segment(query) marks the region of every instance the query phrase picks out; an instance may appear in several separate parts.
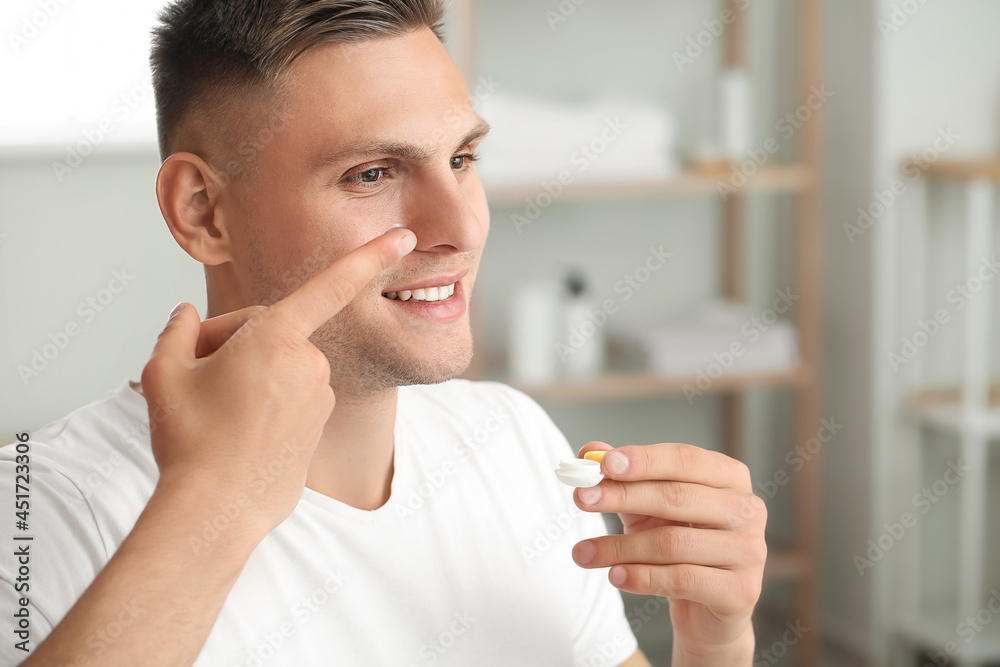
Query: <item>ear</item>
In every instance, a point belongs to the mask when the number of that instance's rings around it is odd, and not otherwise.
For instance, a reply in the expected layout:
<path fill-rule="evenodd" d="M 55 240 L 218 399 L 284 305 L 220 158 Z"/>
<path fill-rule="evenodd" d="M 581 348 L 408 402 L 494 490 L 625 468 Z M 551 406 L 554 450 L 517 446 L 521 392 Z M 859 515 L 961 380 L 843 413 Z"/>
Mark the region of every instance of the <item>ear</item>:
<path fill-rule="evenodd" d="M 170 155 L 161 166 L 156 181 L 156 193 L 160 210 L 174 239 L 191 257 L 204 264 L 211 265 L 221 264 L 232 260 L 230 244 L 231 240 L 227 227 L 226 211 L 221 200 L 224 189 L 221 182 L 212 169 L 203 159 L 191 153 L 180 152 Z"/>

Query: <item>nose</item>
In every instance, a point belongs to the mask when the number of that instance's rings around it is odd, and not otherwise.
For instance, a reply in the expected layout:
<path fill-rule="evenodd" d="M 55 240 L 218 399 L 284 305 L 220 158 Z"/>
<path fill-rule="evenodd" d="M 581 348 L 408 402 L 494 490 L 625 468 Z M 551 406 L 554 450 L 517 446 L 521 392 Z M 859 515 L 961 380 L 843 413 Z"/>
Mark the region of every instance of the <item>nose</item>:
<path fill-rule="evenodd" d="M 450 169 L 425 172 L 416 182 L 406 204 L 405 225 L 416 234 L 418 241 L 415 251 L 435 252 L 445 254 L 480 250 L 488 231 L 489 221 L 488 210 L 482 186 L 474 173 L 466 173 L 463 178 L 457 178 L 454 172 Z"/>

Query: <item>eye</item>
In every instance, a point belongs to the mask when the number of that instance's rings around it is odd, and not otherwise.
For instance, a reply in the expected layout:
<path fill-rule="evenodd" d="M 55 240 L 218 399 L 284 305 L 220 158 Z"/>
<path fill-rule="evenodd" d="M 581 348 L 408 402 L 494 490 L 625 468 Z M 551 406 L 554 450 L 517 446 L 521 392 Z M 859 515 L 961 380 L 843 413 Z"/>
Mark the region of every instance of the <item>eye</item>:
<path fill-rule="evenodd" d="M 453 170 L 460 171 L 466 170 L 473 162 L 477 161 L 480 157 L 478 153 L 474 153 L 470 154 L 462 154 L 454 156 L 451 160 L 451 165 Z"/>
<path fill-rule="evenodd" d="M 383 168 L 370 168 L 357 174 L 349 179 L 367 183 L 377 182 L 383 173 Z"/>

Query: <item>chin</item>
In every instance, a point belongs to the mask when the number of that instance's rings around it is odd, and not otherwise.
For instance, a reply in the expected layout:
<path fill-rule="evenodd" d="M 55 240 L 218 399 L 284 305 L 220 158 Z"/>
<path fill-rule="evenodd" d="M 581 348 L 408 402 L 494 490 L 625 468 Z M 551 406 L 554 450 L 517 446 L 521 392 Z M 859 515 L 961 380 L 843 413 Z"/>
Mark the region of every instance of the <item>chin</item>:
<path fill-rule="evenodd" d="M 473 356 L 471 343 L 461 350 L 451 350 L 452 354 L 431 360 L 423 359 L 415 363 L 412 357 L 408 358 L 406 362 L 396 367 L 391 375 L 395 376 L 393 383 L 398 386 L 421 384 L 437 384 L 461 376 L 469 368 Z"/>
<path fill-rule="evenodd" d="M 361 390 L 379 390 L 408 385 L 427 384 L 437 384 L 462 375 L 471 363 L 473 355 L 473 345 L 470 331 L 435 341 L 422 349 L 419 343 L 402 344 L 398 338 L 391 341 L 379 336 L 377 328 L 366 332 L 370 335 L 362 335 L 358 329 L 351 329 L 349 335 L 337 338 L 317 341 L 319 346 L 325 353 L 341 384 L 353 385 Z"/>

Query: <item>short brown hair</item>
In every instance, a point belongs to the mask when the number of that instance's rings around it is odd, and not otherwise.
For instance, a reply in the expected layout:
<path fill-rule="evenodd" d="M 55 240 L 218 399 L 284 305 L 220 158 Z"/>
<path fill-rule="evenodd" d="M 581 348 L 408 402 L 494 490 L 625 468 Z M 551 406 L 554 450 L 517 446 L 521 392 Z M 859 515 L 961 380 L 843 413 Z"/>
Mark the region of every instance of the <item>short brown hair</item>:
<path fill-rule="evenodd" d="M 246 137 L 257 120 L 247 117 L 249 104 L 282 92 L 283 76 L 293 61 L 309 48 L 324 43 L 350 43 L 381 36 L 399 35 L 427 27 L 443 42 L 444 0 L 176 0 L 161 11 L 158 24 L 153 30 L 151 57 L 160 155 L 163 160 L 173 152 L 180 126 L 197 116 L 220 133 L 218 150 L 233 155 L 238 138 L 225 131 L 235 124 Z"/>

